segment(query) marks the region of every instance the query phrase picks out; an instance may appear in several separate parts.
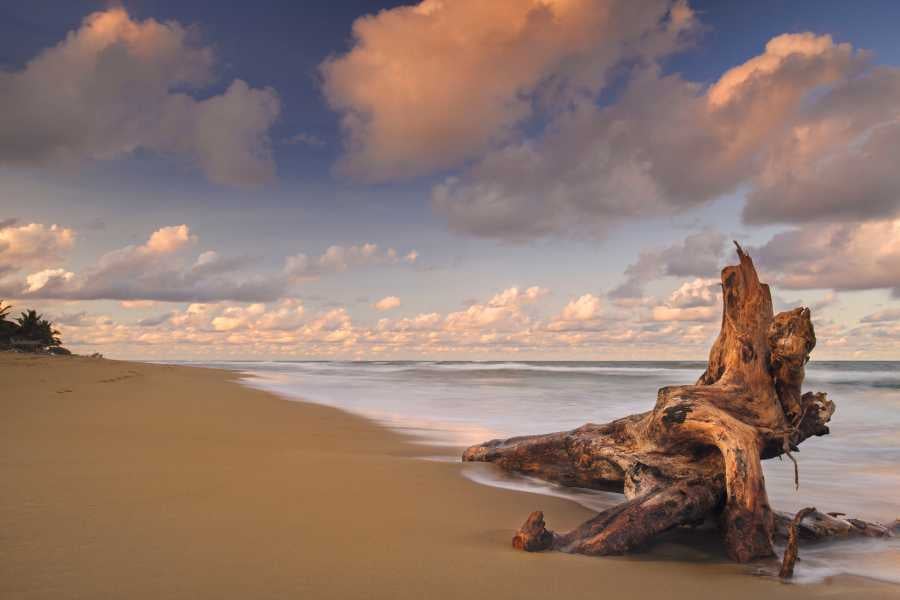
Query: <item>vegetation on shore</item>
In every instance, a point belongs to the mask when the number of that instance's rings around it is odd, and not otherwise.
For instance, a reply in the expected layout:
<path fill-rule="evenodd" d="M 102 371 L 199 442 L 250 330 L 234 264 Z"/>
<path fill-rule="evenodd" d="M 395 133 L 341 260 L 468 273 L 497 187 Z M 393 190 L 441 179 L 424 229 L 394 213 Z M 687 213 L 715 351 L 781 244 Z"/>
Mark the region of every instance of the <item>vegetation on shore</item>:
<path fill-rule="evenodd" d="M 62 347 L 60 336 L 60 332 L 54 329 L 52 322 L 46 319 L 34 309 L 27 310 L 14 319 L 8 318 L 12 307 L 0 301 L 0 349 L 33 352 L 59 354 L 70 354 L 68 350 Z"/>

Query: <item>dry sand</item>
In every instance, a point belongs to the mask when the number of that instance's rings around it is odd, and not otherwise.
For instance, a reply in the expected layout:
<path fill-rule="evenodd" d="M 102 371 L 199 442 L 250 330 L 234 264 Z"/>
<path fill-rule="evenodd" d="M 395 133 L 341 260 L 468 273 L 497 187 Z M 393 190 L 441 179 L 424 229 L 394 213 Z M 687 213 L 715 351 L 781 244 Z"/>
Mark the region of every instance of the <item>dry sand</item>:
<path fill-rule="evenodd" d="M 821 585 L 786 585 L 725 561 L 715 540 L 689 548 L 670 540 L 637 557 L 593 558 L 552 553 L 530 554 L 514 551 L 509 544 L 512 532 L 532 509 L 543 508 L 551 525 L 560 528 L 575 525 L 590 514 L 569 501 L 480 486 L 463 478 L 460 464 L 427 462 L 416 457 L 433 452 L 372 423 L 334 409 L 289 401 L 239 385 L 234 375 L 214 370 L 77 358 L 0 354 L 0 598 L 256 599 L 627 598 L 756 598 L 900 598 L 900 586 L 843 577 Z"/>

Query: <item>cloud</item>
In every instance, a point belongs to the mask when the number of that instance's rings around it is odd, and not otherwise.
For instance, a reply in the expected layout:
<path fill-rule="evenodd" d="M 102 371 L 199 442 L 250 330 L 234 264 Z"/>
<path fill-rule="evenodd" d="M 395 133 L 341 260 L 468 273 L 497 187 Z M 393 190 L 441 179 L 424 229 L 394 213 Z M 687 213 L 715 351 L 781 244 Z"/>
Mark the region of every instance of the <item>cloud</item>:
<path fill-rule="evenodd" d="M 335 309 L 308 316 L 302 304 L 294 299 L 284 299 L 273 303 L 194 303 L 181 310 L 177 310 L 131 324 L 118 322 L 105 315 L 85 316 L 67 321 L 63 330 L 67 345 L 92 348 L 108 346 L 118 347 L 125 345 L 134 348 L 165 347 L 169 353 L 183 347 L 194 347 L 202 351 L 223 352 L 228 348 L 236 348 L 248 354 L 287 348 L 295 350 L 302 344 L 313 355 L 324 355 L 337 349 L 352 347 L 356 339 L 350 318 L 343 309 Z"/>
<path fill-rule="evenodd" d="M 726 238 L 723 234 L 711 229 L 706 229 L 687 236 L 683 241 L 665 248 L 642 251 L 636 262 L 627 266 L 625 270 L 626 281 L 608 293 L 611 298 L 620 299 L 641 298 L 644 294 L 644 286 L 651 281 L 665 276 L 686 277 L 708 277 L 716 274 L 721 270 Z"/>
<path fill-rule="evenodd" d="M 375 328 L 360 331 L 357 337 L 360 344 L 378 347 L 381 351 L 418 349 L 440 353 L 465 348 L 471 350 L 534 343 L 541 322 L 529 313 L 529 308 L 550 292 L 546 289 L 535 285 L 527 288 L 511 287 L 495 294 L 486 301 L 476 301 L 464 310 L 451 312 L 444 315 L 434 312 L 396 319 L 380 319 Z"/>
<path fill-rule="evenodd" d="M 30 274 L 26 278 L 25 294 L 29 294 L 40 290 L 46 286 L 48 282 L 52 280 L 58 283 L 70 282 L 74 277 L 74 273 L 65 270 L 60 267 L 55 269 L 47 269 Z"/>
<path fill-rule="evenodd" d="M 137 327 L 155 327 L 165 323 L 169 323 L 172 317 L 172 313 L 165 313 L 152 317 L 142 319 L 137 322 Z"/>
<path fill-rule="evenodd" d="M 788 289 L 828 289 L 841 290 L 892 289 L 894 296 L 900 296 L 900 219 L 849 224 L 808 225 L 774 235 L 770 241 L 755 251 L 762 266 L 776 273 L 775 284 Z"/>
<path fill-rule="evenodd" d="M 564 307 L 559 318 L 564 321 L 589 321 L 594 319 L 601 313 L 601 304 L 600 299 L 591 294 L 585 294 L 571 301 Z"/>
<path fill-rule="evenodd" d="M 293 145 L 298 144 L 314 147 L 320 147 L 325 145 L 325 143 L 322 139 L 315 135 L 303 132 L 301 132 L 292 136 L 286 140 L 286 143 Z"/>
<path fill-rule="evenodd" d="M 105 315 L 71 314 L 66 303 L 54 308 L 37 306 L 53 318 L 64 317 L 60 325 L 65 343 L 82 352 L 125 353 L 144 356 L 190 356 L 363 358 L 470 357 L 496 358 L 513 356 L 583 358 L 673 358 L 698 359 L 705 356 L 718 330 L 722 299 L 715 279 L 697 278 L 679 282 L 663 300 L 651 299 L 637 307 L 601 306 L 600 298 L 591 294 L 575 294 L 558 315 L 549 312 L 548 291 L 540 286 L 506 288 L 460 311 L 428 312 L 378 319 L 374 324 L 357 320 L 342 306 L 312 313 L 298 300 L 289 298 L 268 302 L 200 302 L 131 323 Z M 818 358 L 854 357 L 860 348 L 870 357 L 891 357 L 900 338 L 896 309 L 889 308 L 852 325 L 835 322 L 814 313 L 820 344 Z"/>
<path fill-rule="evenodd" d="M 747 95 L 755 93 L 761 89 L 768 92 L 775 91 L 791 104 L 803 93 L 810 80 L 815 83 L 828 83 L 844 74 L 844 66 L 851 63 L 852 49 L 846 44 L 836 46 L 830 36 L 818 36 L 807 32 L 796 34 L 785 34 L 774 37 L 766 45 L 764 53 L 754 57 L 744 63 L 725 72 L 709 90 L 707 96 L 709 104 L 718 108 L 747 101 Z M 807 81 L 772 81 L 787 70 L 795 67 L 797 73 L 806 76 Z M 821 65 L 808 65 L 807 59 L 819 59 L 825 57 Z M 821 69 L 834 67 L 835 58 L 839 65 L 829 74 L 823 74 Z M 791 65 L 792 60 L 797 64 Z"/>
<path fill-rule="evenodd" d="M 75 235 L 72 230 L 54 224 L 48 227 L 42 224 L 34 223 L 23 225 L 17 225 L 15 219 L 4 221 L 0 231 L 0 275 L 30 267 L 44 267 L 57 264 L 63 261 L 75 243 Z"/>
<path fill-rule="evenodd" d="M 56 326 L 62 325 L 69 326 L 69 325 L 76 326 L 85 324 L 94 321 L 85 310 L 73 313 L 57 313 L 50 315 L 50 319 L 54 324 Z"/>
<path fill-rule="evenodd" d="M 468 330 L 478 330 L 486 328 L 496 329 L 511 329 L 520 327 L 529 322 L 529 317 L 523 310 L 523 306 L 531 304 L 550 292 L 546 289 L 535 285 L 525 289 L 514 287 L 509 288 L 495 295 L 484 304 L 478 303 L 471 305 L 463 311 L 449 313 L 444 320 L 444 326 L 449 330 L 457 331 Z"/>
<path fill-rule="evenodd" d="M 280 274 L 272 274 L 251 276 L 238 273 L 246 262 L 242 259 L 224 259 L 214 252 L 205 252 L 193 263 L 185 261 L 183 253 L 198 241 L 186 224 L 159 228 L 153 232 L 144 244 L 117 249 L 102 255 L 94 265 L 76 274 L 62 269 L 51 269 L 29 274 L 20 295 L 24 297 L 88 300 L 108 299 L 124 301 L 145 300 L 176 302 L 194 302 L 223 300 L 252 301 L 266 301 L 276 299 L 285 294 L 288 280 Z"/>
<path fill-rule="evenodd" d="M 710 279 L 697 278 L 691 281 L 685 282 L 678 288 L 672 292 L 669 298 L 669 305 L 680 308 L 690 308 L 703 307 L 721 304 L 721 285 L 718 279 Z"/>
<path fill-rule="evenodd" d="M 900 207 L 900 178 L 891 155 L 900 144 L 900 128 L 896 108 L 900 98 L 900 68 L 878 67 L 856 73 L 850 70 L 847 75 L 809 103 L 782 135 L 772 140 L 754 180 L 743 215 L 745 222 L 756 224 L 779 222 L 790 223 L 861 220 L 894 216 Z"/>
<path fill-rule="evenodd" d="M 652 314 L 654 320 L 659 321 L 714 321 L 720 318 L 721 310 L 717 307 L 702 307 L 702 306 L 686 308 L 672 307 L 666 305 L 654 307 Z"/>
<path fill-rule="evenodd" d="M 900 321 L 900 308 L 889 308 L 891 309 L 886 309 L 867 315 L 860 320 L 861 323 L 879 323 Z"/>
<path fill-rule="evenodd" d="M 379 311 L 385 311 L 393 309 L 398 307 L 402 304 L 399 298 L 395 296 L 387 296 L 376 302 L 373 306 Z"/>
<path fill-rule="evenodd" d="M 781 35 L 770 40 L 763 53 L 728 71 L 709 87 L 672 75 L 663 75 L 658 67 L 642 65 L 632 70 L 620 94 L 610 103 L 600 106 L 595 97 L 579 98 L 557 113 L 538 135 L 517 138 L 488 151 L 461 175 L 453 175 L 432 189 L 432 204 L 455 231 L 477 236 L 515 240 L 567 234 L 602 236 L 610 226 L 625 219 L 682 212 L 739 189 L 748 190 L 743 219 L 751 224 L 862 219 L 894 215 L 900 207 L 900 177 L 893 165 L 893 150 L 900 142 L 896 106 L 900 99 L 900 69 L 872 66 L 870 56 L 828 36 L 801 33 Z"/>
<path fill-rule="evenodd" d="M 139 253 L 158 254 L 165 254 L 174 252 L 182 248 L 192 241 L 188 226 L 184 224 L 181 225 L 164 227 L 153 232 L 145 245 L 137 249 Z"/>
<path fill-rule="evenodd" d="M 563 308 L 561 312 L 546 322 L 540 322 L 534 326 L 550 336 L 568 340 L 571 344 L 575 339 L 582 340 L 586 339 L 584 335 L 595 335 L 601 332 L 609 332 L 611 328 L 610 322 L 604 319 L 603 308 L 600 298 L 590 293 L 586 293 L 576 298 L 571 299 Z M 567 338 L 565 336 L 575 336 Z"/>
<path fill-rule="evenodd" d="M 402 255 L 392 248 L 384 250 L 374 244 L 329 247 L 322 255 L 311 260 L 302 254 L 286 258 L 284 268 L 278 271 L 254 272 L 249 269 L 254 261 L 245 256 L 226 257 L 213 250 L 206 250 L 192 258 L 189 252 L 199 241 L 186 224 L 162 227 L 151 233 L 145 243 L 123 247 L 101 255 L 92 266 L 73 272 L 57 266 L 73 243 L 75 233 L 62 227 L 31 224 L 0 229 L 0 295 L 10 297 L 73 300 L 119 300 L 124 308 L 148 308 L 147 301 L 207 303 L 225 301 L 259 303 L 270 302 L 291 296 L 295 287 L 305 280 L 354 268 L 382 265 L 414 264 L 419 256 L 415 250 Z M 28 267 L 41 267 L 21 277 L 14 274 Z"/>
<path fill-rule="evenodd" d="M 354 267 L 378 265 L 413 264 L 418 260 L 418 252 L 413 250 L 401 256 L 394 248 L 381 249 L 377 244 L 367 243 L 363 244 L 347 246 L 335 245 L 328 247 L 322 255 L 311 258 L 305 254 L 299 254 L 286 258 L 284 272 L 292 278 L 301 279 L 318 277 L 324 274 L 344 272 Z"/>
<path fill-rule="evenodd" d="M 278 96 L 272 88 L 254 89 L 238 78 L 230 83 L 224 92 L 196 99 L 186 91 L 201 91 L 213 82 L 214 55 L 211 48 L 194 44 L 192 33 L 176 22 L 133 21 L 124 9 L 113 8 L 88 16 L 79 27 L 58 44 L 39 53 L 19 71 L 0 72 L 0 96 L 4 109 L 0 114 L 0 164 L 40 165 L 114 159 L 131 154 L 139 149 L 177 155 L 195 163 L 212 182 L 223 184 L 255 184 L 271 180 L 275 174 L 267 132 L 281 111 Z"/>
<path fill-rule="evenodd" d="M 348 52 L 328 59 L 321 64 L 325 95 L 330 107 L 341 114 L 347 151 L 338 168 L 359 179 L 382 180 L 417 176 L 456 166 L 510 137 L 522 123 L 536 114 L 553 111 L 577 94 L 594 93 L 605 85 L 610 69 L 626 58 L 641 59 L 671 52 L 695 23 L 687 3 L 659 0 L 637 3 L 620 0 L 454 0 L 425 0 L 416 5 L 393 8 L 357 19 L 353 25 L 353 44 Z"/>
<path fill-rule="evenodd" d="M 150 300 L 127 300 L 120 302 L 120 307 L 131 310 L 141 310 L 155 307 L 157 302 Z"/>
<path fill-rule="evenodd" d="M 700 278 L 679 282 L 663 301 L 650 299 L 640 306 L 623 309 L 614 305 L 600 306 L 600 300 L 592 294 L 575 294 L 558 315 L 549 314 L 548 291 L 540 286 L 506 288 L 460 311 L 420 313 L 380 319 L 373 323 L 356 320 L 343 306 L 310 313 L 298 299 L 289 298 L 268 302 L 202 302 L 132 322 L 100 314 L 70 313 L 68 303 L 37 307 L 58 322 L 66 345 L 80 352 L 100 351 L 107 355 L 260 358 L 289 358 L 298 356 L 345 359 L 439 357 L 495 358 L 515 356 L 541 358 L 698 359 L 705 356 L 718 330 L 722 299 L 714 280 Z M 857 357 L 860 349 L 873 358 L 893 356 L 900 334 L 896 316 L 888 309 L 858 324 L 845 325 L 814 314 L 819 342 L 818 358 Z"/>
<path fill-rule="evenodd" d="M 716 321 L 721 318 L 722 310 L 722 299 L 721 286 L 718 279 L 695 278 L 694 280 L 684 282 L 672 292 L 664 303 L 651 307 L 651 317 L 653 321 L 664 322 L 682 321 L 695 322 L 709 322 Z"/>

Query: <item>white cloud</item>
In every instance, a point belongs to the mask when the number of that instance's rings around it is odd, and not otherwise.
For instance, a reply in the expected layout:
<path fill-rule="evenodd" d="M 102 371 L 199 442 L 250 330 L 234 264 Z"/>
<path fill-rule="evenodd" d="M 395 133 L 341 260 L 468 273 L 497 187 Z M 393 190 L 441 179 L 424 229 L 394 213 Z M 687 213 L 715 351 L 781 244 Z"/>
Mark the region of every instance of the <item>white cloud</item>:
<path fill-rule="evenodd" d="M 697 278 L 693 280 L 685 282 L 674 291 L 672 293 L 669 298 L 669 305 L 681 308 L 690 308 L 715 305 L 719 304 L 721 300 L 721 285 L 718 279 L 707 278 L 709 279 Z"/>
<path fill-rule="evenodd" d="M 717 307 L 705 306 L 698 306 L 685 308 L 662 305 L 654 307 L 652 313 L 654 321 L 713 321 L 721 317 L 721 309 Z"/>
<path fill-rule="evenodd" d="M 70 229 L 55 225 L 48 226 L 37 223 L 33 223 L 17 226 L 11 221 L 5 226 L 0 228 L 0 275 L 5 271 L 15 271 L 29 267 L 37 267 L 57 264 L 63 261 L 74 244 L 76 234 Z"/>
<path fill-rule="evenodd" d="M 81 300 L 120 300 L 125 308 L 147 308 L 146 301 L 204 303 L 224 301 L 247 302 L 269 302 L 291 296 L 292 290 L 304 280 L 357 268 L 384 265 L 414 264 L 419 256 L 414 250 L 402 256 L 392 247 L 385 250 L 374 244 L 329 247 L 321 256 L 311 260 L 302 254 L 288 257 L 282 270 L 273 272 L 255 272 L 249 269 L 253 261 L 244 256 L 224 257 L 214 250 L 205 250 L 192 259 L 188 252 L 199 241 L 186 224 L 167 226 L 152 232 L 145 243 L 123 247 L 103 254 L 89 267 L 75 273 L 55 266 L 72 244 L 75 235 L 68 229 L 31 224 L 19 227 L 9 226 L 0 229 L 0 296 L 30 298 Z M 44 267 L 20 277 L 17 272 L 32 265 L 36 267 Z M 220 322 L 221 327 L 228 326 L 230 316 L 226 315 Z"/>
<path fill-rule="evenodd" d="M 153 232 L 145 245 L 138 248 L 138 252 L 142 253 L 161 254 L 171 253 L 177 251 L 185 246 L 192 241 L 188 226 L 183 224 L 176 226 L 170 226 L 161 228 Z M 200 259 L 204 259 L 203 254 Z"/>
<path fill-rule="evenodd" d="M 131 324 L 119 322 L 109 316 L 65 313 L 66 303 L 47 313 L 59 323 L 65 341 L 79 351 L 124 352 L 146 356 L 207 356 L 361 358 L 384 357 L 505 357 L 512 356 L 584 358 L 703 358 L 716 335 L 721 314 L 721 298 L 710 280 L 683 281 L 663 302 L 631 311 L 606 306 L 607 313 L 594 313 L 593 319 L 564 321 L 557 317 L 546 320 L 541 300 L 547 293 L 541 288 L 507 289 L 471 306 L 472 311 L 430 312 L 395 318 L 380 318 L 373 326 L 354 320 L 343 307 L 309 314 L 297 299 L 263 303 L 200 303 Z M 819 345 L 816 355 L 820 358 L 858 357 L 858 349 L 873 357 L 892 356 L 900 339 L 900 326 L 892 308 L 854 325 L 840 324 L 814 313 Z M 572 305 L 591 306 L 594 302 L 577 302 L 587 294 L 572 299 Z M 587 310 L 569 316 L 587 316 Z"/>
<path fill-rule="evenodd" d="M 124 345 L 147 348 L 155 346 L 167 347 L 169 352 L 180 347 L 194 347 L 205 350 L 220 351 L 225 348 L 238 348 L 250 354 L 287 347 L 294 349 L 301 345 L 309 348 L 312 354 L 320 354 L 350 347 L 355 343 L 356 335 L 349 317 L 343 309 L 331 310 L 308 317 L 301 303 L 294 299 L 286 299 L 273 303 L 193 303 L 183 310 L 177 310 L 155 319 L 145 320 L 133 325 L 118 323 L 106 316 L 89 317 L 73 320 L 63 329 L 66 342 L 75 346 L 89 346 Z"/>
<path fill-rule="evenodd" d="M 549 290 L 538 286 L 531 286 L 525 289 L 521 289 L 517 287 L 511 287 L 493 296 L 486 304 L 490 307 L 508 307 L 531 303 L 548 294 Z"/>
<path fill-rule="evenodd" d="M 324 274 L 344 272 L 354 267 L 380 265 L 413 264 L 418 260 L 418 253 L 414 249 L 401 257 L 394 248 L 381 249 L 377 244 L 365 243 L 364 244 L 348 246 L 335 245 L 328 247 L 324 253 L 317 257 L 311 258 L 305 254 L 300 254 L 288 257 L 285 263 L 284 272 L 291 277 L 299 279 L 319 277 Z"/>
<path fill-rule="evenodd" d="M 472 304 L 465 310 L 448 314 L 445 320 L 446 327 L 451 330 L 457 329 L 478 329 L 490 326 L 494 328 L 508 328 L 528 323 L 530 318 L 523 309 L 549 293 L 547 289 L 537 286 L 532 286 L 525 289 L 513 287 L 496 294 L 485 304 Z"/>
<path fill-rule="evenodd" d="M 374 305 L 375 308 L 380 311 L 385 311 L 393 309 L 398 307 L 402 304 L 399 298 L 395 296 L 387 296 L 376 302 Z"/>
<path fill-rule="evenodd" d="M 147 309 L 155 307 L 157 303 L 151 300 L 133 300 L 129 301 L 120 301 L 120 307 L 131 310 L 138 310 Z"/>
<path fill-rule="evenodd" d="M 709 279 L 698 278 L 683 283 L 672 292 L 664 304 L 653 306 L 651 312 L 652 320 L 666 322 L 672 321 L 711 322 L 721 318 L 722 310 L 722 299 L 721 286 L 718 279 Z"/>
<path fill-rule="evenodd" d="M 112 159 L 128 155 L 140 148 L 183 157 L 199 166 L 211 181 L 224 184 L 254 184 L 270 180 L 275 174 L 269 145 L 268 130 L 280 112 L 279 98 L 272 88 L 252 89 L 242 80 L 234 80 L 223 93 L 197 100 L 185 90 L 201 90 L 213 82 L 214 54 L 211 48 L 193 44 L 188 29 L 173 21 L 163 23 L 150 19 L 135 22 L 122 7 L 88 15 L 80 27 L 55 46 L 41 51 L 19 71 L 0 72 L 0 96 L 4 109 L 0 115 L 0 164 L 49 164 Z"/>
<path fill-rule="evenodd" d="M 47 269 L 30 274 L 26 278 L 26 282 L 25 293 L 33 293 L 40 290 L 51 280 L 61 281 L 65 282 L 69 281 L 74 277 L 74 273 L 65 270 L 60 267 L 55 269 Z"/>
<path fill-rule="evenodd" d="M 183 253 L 198 241 L 186 224 L 163 227 L 153 232 L 144 244 L 125 247 L 102 254 L 92 266 L 75 273 L 59 268 L 42 270 L 28 275 L 17 294 L 14 282 L 6 285 L 14 294 L 26 297 L 83 300 L 110 299 L 124 301 L 154 300 L 167 302 L 232 300 L 270 300 L 283 295 L 287 282 L 283 276 L 236 276 L 242 265 L 241 261 L 223 259 L 214 252 L 204 252 L 193 264 L 185 262 Z"/>
<path fill-rule="evenodd" d="M 601 311 L 601 304 L 600 299 L 591 294 L 585 294 L 580 297 L 569 302 L 562 311 L 560 318 L 565 321 L 588 321 L 597 317 Z"/>

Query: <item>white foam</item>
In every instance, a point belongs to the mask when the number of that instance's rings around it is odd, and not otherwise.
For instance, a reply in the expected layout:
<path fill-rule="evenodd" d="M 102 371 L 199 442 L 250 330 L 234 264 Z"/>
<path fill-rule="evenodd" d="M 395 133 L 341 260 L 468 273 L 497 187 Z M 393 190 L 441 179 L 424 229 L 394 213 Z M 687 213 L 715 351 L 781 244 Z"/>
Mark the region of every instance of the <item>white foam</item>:
<path fill-rule="evenodd" d="M 578 488 L 569 488 L 533 478 L 506 473 L 489 464 L 481 463 L 464 463 L 463 476 L 475 483 L 505 489 L 567 499 L 572 501 L 586 508 L 599 512 L 621 502 L 623 498 L 621 494 Z"/>

